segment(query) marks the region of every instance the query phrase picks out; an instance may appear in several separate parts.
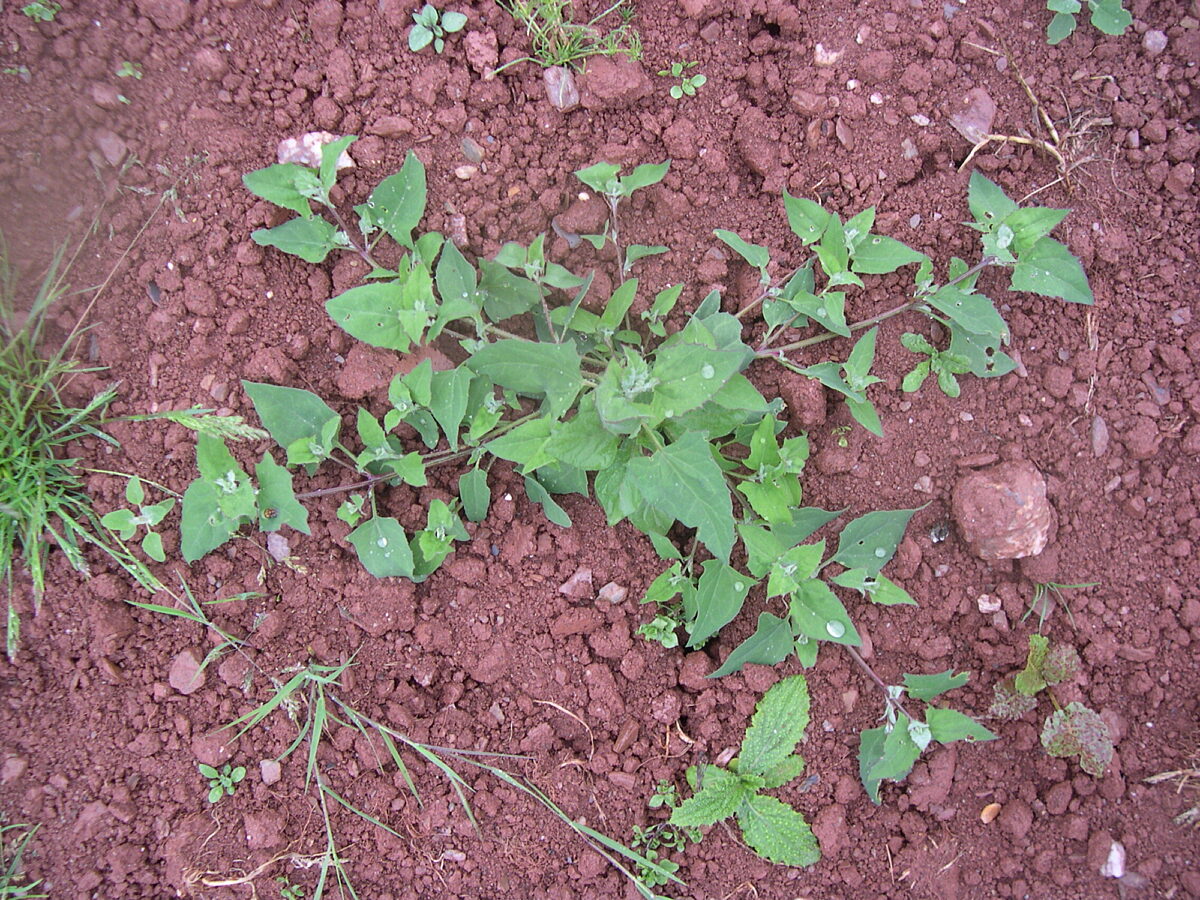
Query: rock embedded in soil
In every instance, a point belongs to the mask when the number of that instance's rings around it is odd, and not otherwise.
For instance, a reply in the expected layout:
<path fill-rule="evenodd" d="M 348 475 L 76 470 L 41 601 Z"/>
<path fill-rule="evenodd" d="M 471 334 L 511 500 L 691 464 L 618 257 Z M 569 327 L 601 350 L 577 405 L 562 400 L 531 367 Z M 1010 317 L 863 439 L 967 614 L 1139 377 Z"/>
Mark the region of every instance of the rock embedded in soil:
<path fill-rule="evenodd" d="M 1032 463 L 1019 460 L 1001 463 L 989 469 L 972 472 L 963 476 L 955 487 L 952 500 L 953 515 L 963 539 L 975 555 L 984 560 L 1016 559 L 1036 555 L 1046 547 L 1053 524 L 1053 513 L 1046 496 L 1046 485 L 1042 475 Z"/>
<path fill-rule="evenodd" d="M 173 31 L 182 28 L 189 18 L 190 6 L 187 0 L 136 0 L 136 5 L 139 13 L 152 21 L 157 28 L 166 31 Z"/>
<path fill-rule="evenodd" d="M 553 107 L 561 112 L 568 112 L 580 105 L 580 93 L 573 74 L 569 68 L 562 66 L 554 66 L 543 69 L 543 80 L 548 100 Z"/>
<path fill-rule="evenodd" d="M 985 89 L 976 87 L 967 91 L 950 117 L 950 124 L 956 130 L 971 144 L 976 144 L 991 132 L 996 113 L 996 105 Z"/>
<path fill-rule="evenodd" d="M 490 30 L 469 30 L 463 38 L 464 51 L 468 64 L 478 72 L 483 73 L 495 68 L 499 60 L 498 41 L 495 31 Z"/>
<path fill-rule="evenodd" d="M 652 82 L 640 63 L 623 56 L 604 57 L 596 56 L 589 59 L 586 73 L 578 79 L 581 104 L 589 110 L 612 110 L 630 107 L 652 92 Z"/>
<path fill-rule="evenodd" d="M 176 655 L 170 669 L 168 679 L 171 686 L 181 694 L 190 695 L 204 686 L 206 679 L 205 673 L 201 668 L 201 654 L 194 648 L 187 648 Z"/>
<path fill-rule="evenodd" d="M 816 428 L 824 424 L 827 418 L 825 389 L 821 383 L 814 379 L 787 375 L 780 377 L 779 394 L 786 403 L 789 417 L 793 425 L 803 430 Z"/>
<path fill-rule="evenodd" d="M 1161 440 L 1161 436 L 1153 419 L 1143 416 L 1134 416 L 1132 422 L 1122 436 L 1128 455 L 1134 460 L 1148 460 L 1157 454 Z"/>

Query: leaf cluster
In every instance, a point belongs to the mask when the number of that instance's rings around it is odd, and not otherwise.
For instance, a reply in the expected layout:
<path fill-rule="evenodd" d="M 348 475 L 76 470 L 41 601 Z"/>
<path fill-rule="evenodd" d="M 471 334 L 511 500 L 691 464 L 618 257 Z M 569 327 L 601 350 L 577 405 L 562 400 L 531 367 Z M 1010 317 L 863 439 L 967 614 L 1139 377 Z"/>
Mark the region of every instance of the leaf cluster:
<path fill-rule="evenodd" d="M 860 779 L 873 802 L 880 803 L 880 790 L 883 780 L 901 781 L 910 773 L 920 755 L 934 742 L 946 745 L 962 740 L 970 742 L 991 741 L 997 736 L 970 717 L 954 709 L 932 705 L 931 701 L 950 690 L 963 686 L 969 678 L 969 673 L 958 673 L 949 670 L 932 675 L 904 674 L 903 685 L 889 688 L 885 725 L 864 731 L 860 735 Z M 903 696 L 926 703 L 923 720 L 915 716 L 900 703 Z"/>
<path fill-rule="evenodd" d="M 1071 35 L 1077 27 L 1076 15 L 1080 13 L 1086 2 L 1090 16 L 1090 20 L 1093 26 L 1107 35 L 1122 35 L 1132 22 L 1132 16 L 1124 7 L 1124 0 L 1046 0 L 1046 9 L 1055 14 L 1047 27 L 1046 33 L 1048 44 L 1056 45 Z"/>
<path fill-rule="evenodd" d="M 686 74 L 688 70 L 698 65 L 698 61 L 683 62 L 677 61 L 670 64 L 669 68 L 657 71 L 659 76 L 678 79 L 679 83 L 672 86 L 669 92 L 671 97 L 676 100 L 680 100 L 685 96 L 694 96 L 699 88 L 706 84 L 708 78 L 699 72 L 690 76 Z"/>
<path fill-rule="evenodd" d="M 63 7 L 55 0 L 33 0 L 22 7 L 21 12 L 29 18 L 39 22 L 52 22 Z"/>
<path fill-rule="evenodd" d="M 408 37 L 408 46 L 411 51 L 417 52 L 432 44 L 439 55 L 443 52 L 445 35 L 463 30 L 468 20 L 465 14 L 453 11 L 440 11 L 430 3 L 426 3 L 419 11 L 413 14 L 414 25 L 410 29 Z"/>
<path fill-rule="evenodd" d="M 732 761 L 728 769 L 709 764 L 688 773 L 695 793 L 675 808 L 668 823 L 679 828 L 705 827 L 735 816 L 748 846 L 757 854 L 771 862 L 795 866 L 811 866 L 819 860 L 820 852 L 810 827 L 799 812 L 764 791 L 782 787 L 804 772 L 804 759 L 794 752 L 809 722 L 809 697 L 806 680 L 801 674 L 785 678 L 771 687 L 759 702 L 741 745 L 739 756 Z"/>
<path fill-rule="evenodd" d="M 1036 694 L 1046 690 L 1057 710 L 1044 721 L 1041 740 L 1046 751 L 1055 757 L 1078 757 L 1082 768 L 1094 777 L 1101 777 L 1115 750 L 1107 726 L 1097 713 L 1079 702 L 1071 702 L 1063 709 L 1049 687 L 1074 679 L 1080 670 L 1080 658 L 1074 647 L 1064 644 L 1051 645 L 1049 640 L 1041 634 L 1031 634 L 1029 638 L 1029 648 L 1025 669 L 1003 679 L 995 685 L 990 714 L 1002 718 L 1017 719 L 1036 707 Z"/>
<path fill-rule="evenodd" d="M 22 824 L 0 825 L 0 897 L 4 900 L 39 900 L 49 895 L 33 892 L 43 883 L 41 879 L 30 882 L 24 871 L 24 855 L 35 836 L 40 826 Z"/>
<path fill-rule="evenodd" d="M 219 769 L 206 764 L 199 764 L 198 768 L 201 774 L 209 781 L 210 789 L 208 796 L 208 802 L 213 805 L 226 795 L 233 796 L 236 792 L 236 786 L 242 782 L 246 775 L 246 769 L 242 766 L 234 767 L 227 763 Z"/>

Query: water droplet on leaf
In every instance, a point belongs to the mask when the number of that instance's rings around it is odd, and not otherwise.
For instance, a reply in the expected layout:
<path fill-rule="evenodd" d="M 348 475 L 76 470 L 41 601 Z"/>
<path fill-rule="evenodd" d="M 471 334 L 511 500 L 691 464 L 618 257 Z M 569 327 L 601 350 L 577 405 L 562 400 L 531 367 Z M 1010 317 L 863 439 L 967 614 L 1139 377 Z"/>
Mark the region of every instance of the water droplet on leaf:
<path fill-rule="evenodd" d="M 877 558 L 881 558 L 886 557 L 887 553 L 886 548 L 880 547 L 875 549 L 874 553 Z"/>
<path fill-rule="evenodd" d="M 829 621 L 826 625 L 826 630 L 829 635 L 834 638 L 839 638 L 846 633 L 846 629 L 843 623 L 835 620 L 833 621 Z"/>
<path fill-rule="evenodd" d="M 387 537 L 381 537 L 377 539 L 376 543 L 378 547 L 383 548 L 387 546 L 388 542 Z"/>
<path fill-rule="evenodd" d="M 705 364 L 700 371 L 701 376 L 706 379 L 710 379 L 714 377 L 715 373 L 715 370 L 713 366 L 709 364 Z"/>

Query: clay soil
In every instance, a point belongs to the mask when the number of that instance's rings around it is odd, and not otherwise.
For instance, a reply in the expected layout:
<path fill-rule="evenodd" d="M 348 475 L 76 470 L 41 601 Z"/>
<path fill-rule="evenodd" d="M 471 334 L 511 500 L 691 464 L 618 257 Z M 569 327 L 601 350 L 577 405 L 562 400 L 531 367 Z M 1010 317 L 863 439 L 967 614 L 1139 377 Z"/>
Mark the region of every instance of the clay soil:
<path fill-rule="evenodd" d="M 891 320 L 882 330 L 875 393 L 886 437 L 838 430 L 846 413 L 781 371 L 755 366 L 749 373 L 768 395 L 801 400 L 815 458 L 806 477 L 806 503 L 851 511 L 922 506 L 889 573 L 918 599 L 920 607 L 851 607 L 880 676 L 969 669 L 955 707 L 985 716 L 995 680 L 1018 666 L 1036 618 L 1021 620 L 1036 582 L 1096 582 L 1046 619 L 1045 631 L 1081 651 L 1084 674 L 1064 695 L 1100 710 L 1116 739 L 1116 756 L 1103 779 L 1041 752 L 1037 717 L 993 725 L 1001 740 L 934 750 L 875 807 L 858 785 L 857 733 L 876 724 L 882 708 L 876 688 L 833 646 L 809 674 L 814 719 L 802 750 L 818 782 L 779 792 L 814 823 L 824 858 L 808 871 L 764 864 L 720 825 L 677 857 L 689 898 L 1200 898 L 1198 832 L 1172 821 L 1196 796 L 1146 777 L 1194 765 L 1199 748 L 1200 321 L 1196 321 L 1200 4 L 1186 0 L 1128 0 L 1136 25 L 1120 39 L 1087 28 L 1051 49 L 1039 0 L 823 0 L 632 0 L 645 49 L 641 67 L 595 62 L 582 80 L 584 106 L 562 114 L 547 103 L 538 67 L 523 63 L 488 81 L 483 69 L 527 52 L 526 37 L 491 0 L 449 3 L 471 19 L 440 55 L 406 49 L 412 4 L 393 0 L 139 0 L 135 3 L 68 1 L 53 23 L 33 23 L 11 2 L 0 11 L 0 223 L 29 286 L 60 241 L 85 242 L 70 279 L 81 288 L 109 279 L 91 312 L 87 359 L 108 370 L 72 382 L 76 398 L 120 378 L 119 415 L 199 405 L 254 416 L 240 378 L 306 387 L 348 412 L 359 402 L 381 413 L 397 357 L 360 348 L 326 318 L 323 301 L 364 274 L 349 256 L 314 266 L 252 244 L 250 231 L 281 219 L 240 185 L 242 173 L 274 162 L 277 141 L 315 129 L 360 135 L 340 199 L 355 204 L 413 148 L 429 169 L 428 230 L 462 231 L 475 254 L 596 216 L 570 172 L 594 162 L 673 162 L 669 175 L 624 212 L 629 240 L 673 248 L 640 271 L 651 289 L 683 280 L 685 306 L 720 286 L 731 309 L 753 289 L 753 277 L 710 236 L 720 226 L 800 261 L 780 206 L 780 189 L 821 200 L 844 217 L 876 204 L 878 228 L 945 263 L 978 254 L 966 207 L 968 143 L 948 123 L 971 89 L 984 89 L 996 105 L 995 132 L 1043 134 L 1018 73 L 1057 123 L 1070 178 L 1049 155 L 1024 145 L 989 146 L 971 163 L 1016 196 L 1073 209 L 1059 234 L 1084 261 L 1097 299 L 1091 309 L 1009 292 L 994 272 L 981 283 L 1004 306 L 1019 370 L 996 380 L 966 379 L 960 399 L 898 390 L 912 359 L 896 340 L 922 321 Z M 296 726 L 279 713 L 235 742 L 217 728 L 269 697 L 269 680 L 301 664 L 353 661 L 338 694 L 362 711 L 432 745 L 523 754 L 506 764 L 544 789 L 570 815 L 627 842 L 633 826 L 661 820 L 645 806 L 654 784 L 737 745 L 759 695 L 796 662 L 713 681 L 702 677 L 752 630 L 762 598 L 702 651 L 663 650 L 633 634 L 652 614 L 635 602 L 661 567 L 648 542 L 626 525 L 609 530 L 591 500 L 566 497 L 574 528 L 551 526 L 505 468 L 495 504 L 443 569 L 423 585 L 370 579 L 353 557 L 333 497 L 312 506 L 312 537 L 290 534 L 294 566 L 272 565 L 256 543 L 242 540 L 196 564 L 157 567 L 164 581 L 183 575 L 203 601 L 255 590 L 261 595 L 209 608 L 220 627 L 248 636 L 248 655 L 225 655 L 187 696 L 171 686 L 172 665 L 215 644 L 201 628 L 127 605 L 148 598 L 102 555 L 86 579 L 53 552 L 48 590 L 36 616 L 27 579 L 13 585 L 26 625 L 18 659 L 0 663 L 0 817 L 41 825 L 26 864 L 52 898 L 279 897 L 278 875 L 311 892 L 317 872 L 279 861 L 239 886 L 205 885 L 246 874 L 280 853 L 320 854 L 325 833 L 297 754 L 269 785 L 259 764 L 286 750 Z M 609 898 L 634 896 L 618 874 L 542 808 L 484 773 L 468 772 L 478 833 L 433 769 L 414 763 L 423 806 L 352 730 L 335 729 L 318 762 L 327 783 L 402 839 L 335 808 L 331 819 L 360 898 Z M 1058 532 L 1041 556 L 997 567 L 973 558 L 955 534 L 934 543 L 959 475 L 992 459 L 1029 459 L 1046 474 Z M 87 466 L 135 472 L 180 491 L 193 478 L 193 436 L 180 427 L 151 423 L 111 427 L 120 449 L 92 441 L 75 448 Z M 695 99 L 673 102 L 656 70 L 692 58 L 709 80 Z M 210 806 L 197 761 L 249 768 L 237 795 Z M 629 591 L 624 603 L 563 596 L 558 587 L 582 568 Z M 906 289 L 901 275 L 870 279 L 856 314 L 889 308 Z M 95 474 L 86 483 L 101 512 L 122 504 L 123 481 Z M 578 272 L 604 262 L 555 238 L 552 256 Z M 405 522 L 418 521 L 421 496 L 398 488 L 385 501 Z M 1129 874 L 1119 882 L 1099 873 L 1114 840 L 1124 845 Z M 68 329 L 94 291 L 67 298 L 55 322 Z M 449 497 L 458 473 L 444 470 L 425 495 Z M 115 78 L 122 61 L 139 62 L 144 78 Z M 803 361 L 845 357 L 838 342 Z M 167 551 L 178 547 L 177 519 L 167 519 Z M 479 162 L 464 158 L 465 137 L 483 149 Z M 1003 810 L 987 825 L 979 812 L 992 802 Z"/>

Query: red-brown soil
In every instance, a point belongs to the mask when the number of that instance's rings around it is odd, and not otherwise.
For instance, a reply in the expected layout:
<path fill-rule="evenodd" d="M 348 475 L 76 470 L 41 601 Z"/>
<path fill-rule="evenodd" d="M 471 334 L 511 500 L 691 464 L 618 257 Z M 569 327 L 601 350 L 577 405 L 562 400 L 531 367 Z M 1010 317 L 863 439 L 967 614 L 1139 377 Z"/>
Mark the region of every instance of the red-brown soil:
<path fill-rule="evenodd" d="M 1200 353 L 1195 168 L 1200 140 L 1200 3 L 1190 0 L 1129 0 L 1136 26 L 1116 39 L 1085 26 L 1055 49 L 1045 45 L 1040 0 L 826 0 L 634 0 L 648 79 L 595 65 L 583 108 L 563 114 L 546 104 L 539 68 L 525 63 L 487 82 L 456 35 L 441 56 L 408 52 L 405 37 L 415 3 L 270 0 L 68 2 L 53 24 L 34 24 L 11 2 L 0 13 L 0 62 L 31 73 L 0 75 L 0 227 L 29 274 L 98 217 L 71 279 L 81 287 L 113 275 L 92 314 L 92 354 L 109 372 L 76 381 L 79 396 L 112 377 L 123 380 L 117 414 L 202 405 L 253 414 L 239 378 L 306 387 L 348 410 L 360 398 L 378 408 L 395 360 L 358 348 L 323 313 L 323 301 L 364 274 L 350 257 L 315 267 L 252 244 L 249 231 L 278 218 L 240 185 L 241 174 L 272 162 L 277 141 L 315 128 L 361 135 L 341 196 L 356 203 L 413 148 L 429 168 L 428 228 L 450 232 L 448 203 L 462 215 L 476 254 L 545 232 L 581 189 L 570 172 L 602 159 L 627 164 L 673 159 L 670 175 L 624 212 L 628 239 L 673 248 L 641 270 L 652 289 L 683 279 L 687 305 L 718 284 L 734 304 L 753 284 L 710 234 L 723 226 L 798 262 L 779 201 L 780 188 L 822 200 L 844 216 L 877 204 L 879 229 L 945 262 L 977 253 L 966 219 L 966 142 L 947 122 L 968 90 L 983 87 L 997 104 L 996 131 L 1037 133 L 1036 117 L 1012 67 L 999 66 L 1001 41 L 1064 135 L 1094 122 L 1067 149 L 1076 167 L 1066 185 L 1048 155 L 1020 145 L 986 148 L 972 163 L 1016 196 L 1075 210 L 1059 232 L 1086 264 L 1097 301 L 1093 309 L 1003 291 L 996 274 L 981 283 L 1004 303 L 1022 368 L 998 380 L 965 380 L 961 399 L 897 390 L 912 357 L 898 347 L 904 317 L 882 328 L 876 393 L 886 436 L 878 440 L 857 429 L 837 448 L 839 412 L 809 432 L 817 458 L 805 480 L 808 503 L 855 512 L 924 504 L 890 573 L 921 606 L 851 609 L 882 678 L 954 668 L 973 672 L 954 705 L 985 715 L 994 681 L 1020 664 L 1033 620 L 1019 621 L 1036 582 L 1098 582 L 1047 621 L 1047 632 L 1081 651 L 1085 672 L 1069 693 L 1099 709 L 1118 739 L 1112 767 L 1099 781 L 1040 750 L 1036 718 L 994 725 L 1001 741 L 935 750 L 873 807 L 857 782 L 857 733 L 876 724 L 880 697 L 846 656 L 829 647 L 810 676 L 814 717 L 803 752 L 819 784 L 780 792 L 814 822 L 825 857 L 809 871 L 768 866 L 719 826 L 679 857 L 688 887 L 667 892 L 689 898 L 1003 898 L 1200 897 L 1200 841 L 1172 818 L 1196 800 L 1144 778 L 1184 766 L 1198 751 Z M 265 596 L 210 608 L 221 627 L 249 634 L 252 663 L 271 677 L 311 659 L 333 665 L 357 653 L 340 694 L 364 712 L 435 745 L 527 754 L 514 764 L 571 815 L 626 841 L 655 783 L 737 744 L 759 695 L 795 662 L 710 682 L 699 677 L 751 630 L 761 599 L 701 653 L 666 651 L 631 634 L 651 613 L 634 602 L 660 567 L 648 543 L 627 526 L 609 530 L 592 502 L 568 496 L 571 531 L 548 524 L 507 472 L 504 498 L 443 569 L 422 586 L 372 580 L 355 561 L 333 502 L 313 506 L 312 537 L 291 536 L 297 567 L 265 566 L 266 554 L 244 541 L 180 571 L 205 601 L 257 589 Z M 235 879 L 280 851 L 321 852 L 324 831 L 296 755 L 268 787 L 258 763 L 281 752 L 296 732 L 280 714 L 225 748 L 214 730 L 268 697 L 269 685 L 241 656 L 228 656 L 186 697 L 167 682 L 174 658 L 212 645 L 199 628 L 125 605 L 144 596 L 101 556 L 84 580 L 57 553 L 41 613 L 33 616 L 26 581 L 15 585 L 27 625 L 16 664 L 0 663 L 0 817 L 42 825 L 27 861 L 52 898 L 276 897 L 281 873 L 311 890 L 316 872 L 275 865 L 247 886 L 186 886 L 188 871 Z M 631 897 L 622 879 L 541 808 L 484 775 L 472 775 L 478 836 L 444 783 L 418 765 L 422 809 L 393 770 L 378 775 L 369 748 L 348 731 L 333 734 L 319 765 L 333 788 L 407 838 L 396 839 L 341 809 L 332 818 L 361 898 Z M 989 567 L 954 538 L 932 543 L 965 457 L 1030 459 L 1047 475 L 1058 535 L 1039 558 Z M 78 449 L 89 466 L 135 472 L 180 491 L 194 475 L 191 433 L 150 422 L 111 428 L 120 451 L 89 441 Z M 456 3 L 473 31 L 496 37 L 502 61 L 526 52 L 526 38 L 494 3 Z M 237 795 L 210 807 L 196 763 L 232 759 L 250 770 Z M 581 567 L 630 590 L 625 603 L 567 600 L 556 588 Z M 709 80 L 695 99 L 673 102 L 655 72 L 675 59 L 696 59 Z M 872 279 L 858 315 L 893 305 L 906 287 L 901 275 Z M 1119 883 L 1098 874 L 1113 839 L 1124 844 L 1132 876 Z M 122 481 L 98 474 L 87 483 L 100 511 L 121 504 Z M 793 392 L 791 376 L 758 366 L 750 374 L 767 391 Z M 597 260 L 554 239 L 554 258 L 579 271 Z M 461 181 L 464 136 L 486 151 L 477 173 Z M 387 500 L 402 518 L 415 518 L 420 497 L 399 489 Z M 90 294 L 65 303 L 59 324 L 68 328 Z M 114 78 L 123 60 L 141 63 L 143 80 Z M 456 473 L 441 470 L 430 494 L 448 496 Z M 831 67 L 814 65 L 815 44 L 842 54 Z M 980 613 L 980 594 L 1002 598 L 1001 614 Z M 1166 34 L 1165 51 L 1142 39 L 1149 28 Z M 989 825 L 978 814 L 992 801 L 1004 809 Z"/>

